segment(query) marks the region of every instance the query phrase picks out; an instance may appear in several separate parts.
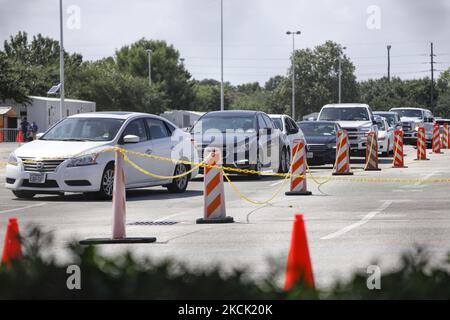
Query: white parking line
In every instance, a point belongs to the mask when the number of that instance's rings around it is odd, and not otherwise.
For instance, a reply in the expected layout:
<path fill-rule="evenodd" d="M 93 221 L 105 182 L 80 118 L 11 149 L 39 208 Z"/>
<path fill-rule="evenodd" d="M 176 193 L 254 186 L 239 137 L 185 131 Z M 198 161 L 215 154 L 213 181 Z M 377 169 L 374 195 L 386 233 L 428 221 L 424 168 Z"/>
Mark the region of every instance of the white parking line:
<path fill-rule="evenodd" d="M 321 238 L 321 240 L 327 240 L 331 239 L 336 238 L 354 229 L 363 225 L 375 217 L 375 216 L 383 211 L 389 207 L 394 201 L 392 200 L 387 200 L 383 202 L 383 203 L 380 207 L 364 216 L 361 220 L 342 229 L 338 231 Z"/>
<path fill-rule="evenodd" d="M 278 181 L 271 184 L 268 186 L 272 187 L 276 186 L 284 182 L 284 178 L 283 180 Z"/>
<path fill-rule="evenodd" d="M 31 208 L 43 206 L 48 204 L 46 203 L 40 203 L 38 204 L 37 204 L 21 207 L 13 209 L 4 210 L 0 210 L 0 212 L 1 214 L 6 213 L 14 212 L 23 210 Z"/>

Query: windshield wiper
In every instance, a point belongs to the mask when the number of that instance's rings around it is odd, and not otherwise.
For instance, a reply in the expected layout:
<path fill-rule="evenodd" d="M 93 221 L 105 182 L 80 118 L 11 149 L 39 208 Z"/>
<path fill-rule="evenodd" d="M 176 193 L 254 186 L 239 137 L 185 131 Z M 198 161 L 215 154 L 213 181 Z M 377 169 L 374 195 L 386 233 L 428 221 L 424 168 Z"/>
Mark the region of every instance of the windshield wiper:
<path fill-rule="evenodd" d="M 87 141 L 89 140 L 77 138 L 68 138 L 66 139 L 60 139 L 57 141 Z"/>

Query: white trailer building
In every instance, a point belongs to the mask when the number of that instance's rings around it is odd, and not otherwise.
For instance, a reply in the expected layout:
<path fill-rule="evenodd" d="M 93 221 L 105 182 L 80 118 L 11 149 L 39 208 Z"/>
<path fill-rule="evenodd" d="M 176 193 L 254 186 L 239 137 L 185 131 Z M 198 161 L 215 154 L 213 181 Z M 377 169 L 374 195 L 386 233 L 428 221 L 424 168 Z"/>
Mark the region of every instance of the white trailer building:
<path fill-rule="evenodd" d="M 205 112 L 201 112 L 185 110 L 173 110 L 171 111 L 165 111 L 164 113 L 160 114 L 160 116 L 172 122 L 176 125 L 181 128 L 184 128 L 192 126 Z"/>
<path fill-rule="evenodd" d="M 39 132 L 43 132 L 46 130 L 58 121 L 60 117 L 60 98 L 50 98 L 46 97 L 30 96 L 31 104 L 21 108 L 21 110 L 25 109 L 26 112 L 21 111 L 20 114 L 27 117 L 29 123 L 35 121 L 39 128 Z M 63 109 L 63 118 L 76 114 L 96 111 L 96 102 L 70 99 L 65 99 Z"/>

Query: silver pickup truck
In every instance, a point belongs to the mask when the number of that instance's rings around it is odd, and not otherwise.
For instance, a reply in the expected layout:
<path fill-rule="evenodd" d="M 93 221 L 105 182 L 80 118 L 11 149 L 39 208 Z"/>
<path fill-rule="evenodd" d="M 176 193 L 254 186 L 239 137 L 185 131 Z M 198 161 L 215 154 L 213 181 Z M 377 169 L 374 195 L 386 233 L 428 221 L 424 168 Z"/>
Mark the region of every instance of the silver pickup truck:
<path fill-rule="evenodd" d="M 336 121 L 344 129 L 348 132 L 351 151 L 351 155 L 361 156 L 365 155 L 367 135 L 371 130 L 377 132 L 377 126 L 371 108 L 365 104 L 349 103 L 347 104 L 330 104 L 323 106 L 318 118 L 319 121 Z"/>
<path fill-rule="evenodd" d="M 389 111 L 397 112 L 399 115 L 401 120 L 405 143 L 414 144 L 414 146 L 417 142 L 417 134 L 419 126 L 425 128 L 427 144 L 431 144 L 434 125 L 435 123 L 435 119 L 431 111 L 427 109 L 419 108 L 394 108 Z"/>

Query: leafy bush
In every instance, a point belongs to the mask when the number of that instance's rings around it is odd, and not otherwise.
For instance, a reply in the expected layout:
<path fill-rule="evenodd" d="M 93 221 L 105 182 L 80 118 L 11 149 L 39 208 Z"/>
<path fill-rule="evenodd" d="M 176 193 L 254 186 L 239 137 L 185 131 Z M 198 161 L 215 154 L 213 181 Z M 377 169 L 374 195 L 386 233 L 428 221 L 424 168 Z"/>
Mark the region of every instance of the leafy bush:
<path fill-rule="evenodd" d="M 424 250 L 419 249 L 412 253 L 402 256 L 401 267 L 397 270 L 382 276 L 382 289 L 370 291 L 366 287 L 367 274 L 356 274 L 346 283 L 336 283 L 330 291 L 322 292 L 307 288 L 300 283 L 287 293 L 277 284 L 277 270 L 273 270 L 263 281 L 252 280 L 244 270 L 237 269 L 226 273 L 218 267 L 203 269 L 190 269 L 183 265 L 171 260 L 156 262 L 149 259 L 138 260 L 129 252 L 113 258 L 100 255 L 95 247 L 83 247 L 73 243 L 68 249 L 72 256 L 72 262 L 81 268 L 81 290 L 68 290 L 66 284 L 67 279 L 66 266 L 57 263 L 49 249 L 52 243 L 52 236 L 33 228 L 23 240 L 26 254 L 22 259 L 16 261 L 9 267 L 3 265 L 0 269 L 0 299 L 321 299 L 382 299 L 419 298 L 450 299 L 450 257 L 442 268 L 429 266 L 429 257 Z"/>

